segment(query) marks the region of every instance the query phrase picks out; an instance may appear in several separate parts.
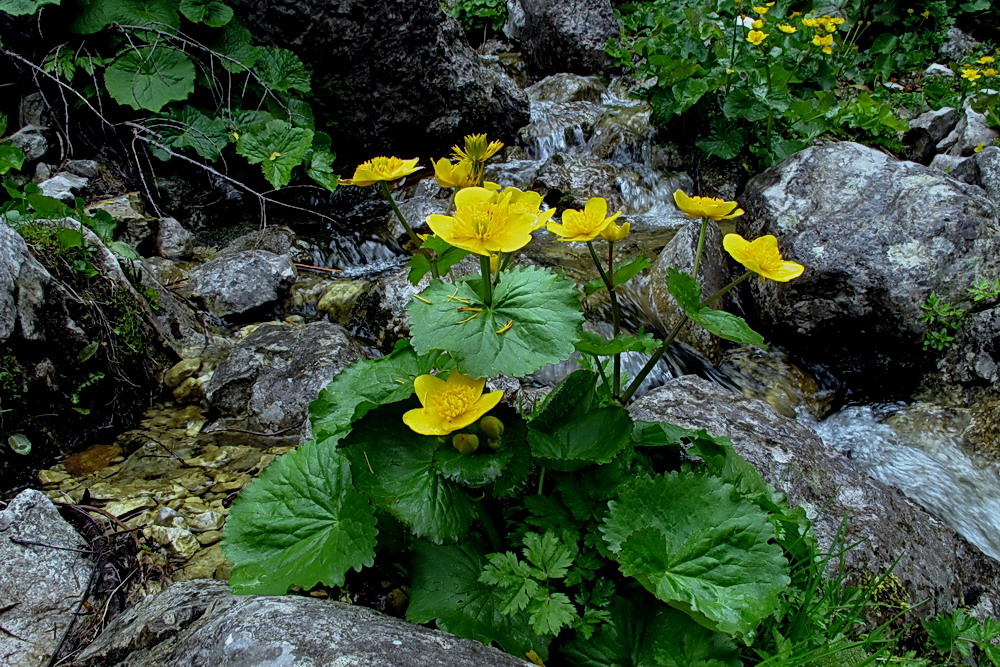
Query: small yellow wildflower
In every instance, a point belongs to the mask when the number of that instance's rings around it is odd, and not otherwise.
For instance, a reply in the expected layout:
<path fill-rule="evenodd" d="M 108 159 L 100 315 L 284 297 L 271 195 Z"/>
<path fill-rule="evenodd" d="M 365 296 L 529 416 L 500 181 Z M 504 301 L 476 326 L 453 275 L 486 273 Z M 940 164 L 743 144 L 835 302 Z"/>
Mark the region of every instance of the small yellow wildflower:
<path fill-rule="evenodd" d="M 752 27 L 753 29 L 758 31 L 763 27 L 765 23 L 763 19 L 758 19 L 754 21 L 753 20 Z M 760 42 L 755 42 L 758 43 Z"/>
<path fill-rule="evenodd" d="M 833 53 L 831 46 L 833 42 L 833 35 L 817 36 L 812 40 L 812 44 L 821 47 L 823 52 L 827 54 Z"/>
<path fill-rule="evenodd" d="M 600 236 L 608 242 L 614 242 L 619 241 L 627 237 L 630 231 L 630 223 L 626 222 L 620 226 L 613 222 L 612 222 L 601 232 Z"/>
<path fill-rule="evenodd" d="M 476 186 L 478 185 L 473 163 L 468 160 L 461 160 L 456 163 L 452 163 L 446 158 L 442 158 L 434 163 L 435 177 L 436 182 L 443 188 L 460 188 Z"/>
<path fill-rule="evenodd" d="M 537 216 L 512 210 L 510 193 L 502 194 L 478 187 L 468 187 L 458 191 L 455 196 L 456 213 L 452 216 L 433 214 L 427 218 L 427 224 L 435 234 L 450 244 L 476 254 L 487 256 L 497 251 L 515 252 L 531 241 L 531 233 L 536 227 Z"/>
<path fill-rule="evenodd" d="M 457 145 L 452 147 L 453 155 L 454 159 L 466 159 L 474 163 L 480 163 L 484 162 L 498 152 L 505 145 L 498 140 L 487 143 L 486 138 L 486 134 L 480 134 L 468 135 L 464 137 L 464 150 Z"/>
<path fill-rule="evenodd" d="M 818 24 L 817 19 L 811 17 L 807 17 L 802 19 L 802 23 L 807 27 L 816 27 Z"/>
<path fill-rule="evenodd" d="M 797 28 L 793 26 L 785 24 L 779 24 L 778 29 L 784 33 L 788 34 L 792 34 L 797 32 Z"/>
<path fill-rule="evenodd" d="M 752 30 L 747 34 L 746 41 L 747 41 L 755 45 L 760 45 L 769 34 L 758 30 Z"/>
<path fill-rule="evenodd" d="M 727 202 L 718 198 L 690 196 L 679 189 L 674 193 L 674 200 L 676 205 L 685 215 L 695 218 L 708 218 L 716 221 L 738 217 L 744 214 L 743 210 L 739 208 L 737 202 L 733 201 Z"/>
<path fill-rule="evenodd" d="M 991 64 L 995 62 L 995 58 L 992 56 L 983 56 L 976 61 L 980 64 Z"/>
<path fill-rule="evenodd" d="M 739 235 L 733 233 L 724 235 L 723 242 L 724 249 L 738 262 L 750 270 L 758 274 L 762 282 L 768 279 L 780 282 L 787 282 L 800 276 L 805 268 L 800 264 L 783 259 L 777 245 L 777 238 L 772 235 L 766 235 L 758 238 L 753 241 L 748 241 Z"/>
<path fill-rule="evenodd" d="M 427 374 L 418 376 L 414 382 L 414 389 L 422 407 L 407 411 L 403 416 L 403 422 L 415 432 L 425 435 L 446 435 L 470 425 L 495 407 L 503 397 L 503 390 L 483 394 L 486 379 L 473 380 L 453 369 L 446 380 L 434 375 Z"/>
<path fill-rule="evenodd" d="M 527 214 L 535 217 L 531 227 L 531 232 L 544 227 L 557 211 L 554 207 L 543 211 L 541 207 L 543 202 L 542 197 L 539 193 L 532 191 L 522 191 L 513 187 L 507 187 L 501 191 L 498 184 L 490 183 L 488 189 L 497 191 L 500 198 L 510 194 L 510 214 Z"/>
<path fill-rule="evenodd" d="M 753 11 L 760 15 L 764 15 L 769 11 L 770 7 L 768 6 L 752 6 Z"/>
<path fill-rule="evenodd" d="M 789 18 L 794 18 L 800 16 L 802 16 L 802 12 L 796 11 L 794 11 L 789 14 Z"/>
<path fill-rule="evenodd" d="M 620 216 L 621 212 L 616 213 L 609 217 L 607 215 L 608 208 L 606 199 L 599 197 L 592 197 L 586 203 L 583 211 L 571 209 L 564 210 L 561 217 L 562 223 L 548 223 L 547 229 L 558 236 L 560 241 L 591 241 L 599 235 Z"/>
<path fill-rule="evenodd" d="M 969 67 L 967 67 L 962 69 L 961 77 L 970 81 L 974 81 L 982 77 L 978 69 Z"/>
<path fill-rule="evenodd" d="M 907 13 L 911 15 L 915 13 L 915 10 L 912 8 L 908 8 L 907 11 Z"/>
<path fill-rule="evenodd" d="M 368 186 L 380 181 L 394 181 L 402 178 L 419 170 L 418 159 L 404 160 L 397 157 L 379 156 L 365 162 L 357 167 L 352 179 L 340 179 L 339 183 L 343 185 Z"/>
<path fill-rule="evenodd" d="M 999 71 L 991 67 L 982 71 L 982 74 L 987 77 L 993 77 L 997 76 L 998 72 Z"/>
<path fill-rule="evenodd" d="M 981 153 L 984 148 L 985 147 L 983 142 L 979 142 L 979 143 L 973 150 L 974 153 Z"/>
<path fill-rule="evenodd" d="M 928 9 L 920 14 L 924 19 L 928 19 L 929 18 L 931 13 L 930 12 Z"/>

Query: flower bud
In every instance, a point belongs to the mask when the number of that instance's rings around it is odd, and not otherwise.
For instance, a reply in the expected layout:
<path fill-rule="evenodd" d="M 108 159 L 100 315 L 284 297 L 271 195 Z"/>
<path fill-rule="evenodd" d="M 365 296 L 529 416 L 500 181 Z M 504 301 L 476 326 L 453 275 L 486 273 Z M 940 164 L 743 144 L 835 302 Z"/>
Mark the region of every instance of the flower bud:
<path fill-rule="evenodd" d="M 493 416 L 485 416 L 480 420 L 479 425 L 484 435 L 485 435 L 490 439 L 499 439 L 504 431 L 504 424 L 497 418 Z"/>
<path fill-rule="evenodd" d="M 452 437 L 452 444 L 461 454 L 471 454 L 477 450 L 479 445 L 479 439 L 475 434 L 460 433 Z"/>
<path fill-rule="evenodd" d="M 498 439 L 491 439 L 487 440 L 488 446 L 495 451 L 499 451 L 503 444 L 501 439 L 497 438 Z"/>

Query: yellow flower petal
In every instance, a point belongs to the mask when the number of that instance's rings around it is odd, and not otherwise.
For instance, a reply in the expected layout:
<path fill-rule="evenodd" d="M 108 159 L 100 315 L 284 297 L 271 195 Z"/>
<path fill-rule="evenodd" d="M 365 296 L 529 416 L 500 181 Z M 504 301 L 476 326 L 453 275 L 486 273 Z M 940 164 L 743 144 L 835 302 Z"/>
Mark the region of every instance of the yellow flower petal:
<path fill-rule="evenodd" d="M 743 215 L 744 211 L 740 209 L 735 201 L 727 202 L 718 198 L 694 196 L 689 196 L 681 190 L 677 190 L 674 194 L 675 203 L 681 211 L 690 217 L 699 218 L 705 217 L 717 221 L 725 219 L 731 219 Z"/>
<path fill-rule="evenodd" d="M 477 185 L 476 175 L 474 172 L 473 164 L 467 160 L 461 160 L 454 164 L 446 158 L 442 158 L 433 163 L 435 172 L 435 181 L 443 188 L 460 188 L 471 187 Z"/>
<path fill-rule="evenodd" d="M 548 223 L 547 227 L 549 231 L 559 236 L 559 240 L 567 242 L 578 241 L 591 241 L 599 235 L 620 216 L 620 212 L 616 213 L 610 217 L 606 217 L 607 211 L 607 201 L 599 197 L 593 197 L 587 201 L 583 211 L 568 209 L 562 212 L 561 223 Z"/>
<path fill-rule="evenodd" d="M 619 241 L 627 237 L 630 231 L 630 223 L 626 222 L 620 226 L 614 223 L 607 226 L 601 233 L 601 237 L 610 242 L 614 242 Z"/>
<path fill-rule="evenodd" d="M 405 160 L 395 157 L 379 156 L 365 162 L 357 167 L 352 179 L 340 179 L 339 183 L 349 185 L 368 186 L 380 181 L 392 181 L 400 179 L 419 170 L 418 159 Z"/>
<path fill-rule="evenodd" d="M 768 279 L 780 282 L 787 282 L 801 275 L 805 269 L 802 265 L 783 259 L 778 248 L 776 236 L 766 235 L 758 238 L 753 241 L 748 241 L 738 234 L 727 234 L 723 239 L 724 249 L 738 262 L 748 269 L 759 275 L 762 281 Z"/>
<path fill-rule="evenodd" d="M 527 245 L 531 239 L 531 232 L 536 229 L 537 215 L 519 212 L 511 204 L 513 193 L 507 192 L 498 193 L 480 187 L 468 187 L 458 191 L 455 196 L 456 213 L 452 216 L 431 214 L 426 221 L 434 233 L 450 244 L 476 254 L 488 256 L 496 251 L 513 252 Z"/>
<path fill-rule="evenodd" d="M 404 423 L 416 432 L 426 435 L 445 435 L 465 427 L 473 423 L 496 406 L 503 397 L 503 391 L 482 394 L 486 379 L 473 380 L 453 369 L 446 380 L 430 375 L 421 375 L 415 379 L 414 386 L 422 407 L 407 411 L 403 416 Z"/>

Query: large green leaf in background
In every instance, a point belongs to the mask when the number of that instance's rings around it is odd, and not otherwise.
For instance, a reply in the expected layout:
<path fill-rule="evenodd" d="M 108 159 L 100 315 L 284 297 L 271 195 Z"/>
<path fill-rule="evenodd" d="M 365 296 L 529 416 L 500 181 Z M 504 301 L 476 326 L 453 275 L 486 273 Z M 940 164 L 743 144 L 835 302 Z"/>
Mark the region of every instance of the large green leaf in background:
<path fill-rule="evenodd" d="M 104 77 L 108 93 L 118 102 L 136 109 L 143 109 L 159 112 L 164 105 L 172 101 L 184 100 L 194 90 L 195 68 L 191 60 L 182 52 L 173 48 L 161 46 L 143 46 L 135 49 L 130 49 L 119 57 L 105 70 Z"/>
<path fill-rule="evenodd" d="M 252 164 L 260 164 L 265 177 L 274 188 L 281 188 L 290 181 L 292 170 L 300 164 L 305 153 L 312 145 L 313 131 L 294 127 L 282 120 L 274 119 L 266 123 L 263 131 L 247 132 L 241 135 L 237 143 L 237 152 L 242 155 Z"/>
<path fill-rule="evenodd" d="M 258 56 L 257 67 L 262 83 L 273 90 L 284 92 L 294 89 L 307 94 L 311 92 L 311 87 L 309 74 L 300 58 L 289 50 L 277 47 L 257 47 Z"/>
<path fill-rule="evenodd" d="M 497 587 L 480 582 L 480 577 L 486 563 L 485 558 L 471 546 L 435 546 L 418 542 L 414 548 L 410 601 L 406 614 L 407 620 L 420 624 L 436 620 L 438 629 L 489 644 L 494 641 L 508 652 L 519 657 L 532 650 L 545 657 L 548 640 L 536 636 L 532 631 L 527 612 L 523 611 L 507 615 L 500 612 L 506 597 Z"/>
<path fill-rule="evenodd" d="M 737 647 L 725 636 L 698 625 L 682 613 L 660 604 L 636 597 L 629 599 L 616 597 L 611 606 L 611 620 L 601 626 L 601 630 L 589 640 L 578 637 L 567 644 L 562 653 L 576 667 L 737 667 L 740 663 Z"/>
<path fill-rule="evenodd" d="M 308 589 L 319 583 L 332 586 L 343 585 L 347 571 L 373 565 L 377 531 L 373 509 L 366 498 L 355 490 L 351 482 L 351 466 L 331 442 L 321 444 L 311 441 L 276 460 L 253 482 L 241 492 L 225 525 L 222 548 L 233 567 L 230 584 L 235 592 L 243 594 L 284 594 L 292 585 Z"/>
<path fill-rule="evenodd" d="M 173 33 L 179 26 L 178 3 L 174 0 L 77 0 L 77 5 L 81 11 L 71 24 L 71 31 L 85 35 L 95 33 L 113 24 L 149 27 L 153 29 Z"/>
<path fill-rule="evenodd" d="M 31 15 L 36 13 L 42 6 L 51 4 L 58 5 L 61 0 L 0 0 L 0 12 L 4 12 L 10 15 L 15 16 Z"/>
<path fill-rule="evenodd" d="M 375 504 L 409 526 L 415 535 L 438 543 L 459 541 L 467 534 L 476 512 L 473 502 L 463 488 L 437 470 L 435 456 L 440 447 L 452 447 L 442 438 L 418 435 L 402 423 L 402 414 L 410 406 L 393 404 L 368 413 L 342 442 L 342 452 L 351 460 L 355 486 L 370 496 Z"/>
<path fill-rule="evenodd" d="M 222 29 L 216 41 L 209 44 L 212 49 L 220 55 L 219 61 L 225 69 L 231 72 L 241 72 L 255 65 L 259 57 L 259 48 L 252 45 L 252 36 L 249 31 L 238 17 L 234 17 Z"/>
<path fill-rule="evenodd" d="M 219 0 L 180 0 L 180 11 L 187 19 L 195 23 L 203 23 L 211 27 L 223 27 L 233 18 L 233 10 L 225 4 Z"/>
<path fill-rule="evenodd" d="M 780 593 L 789 585 L 788 565 L 780 547 L 772 542 L 775 532 L 767 514 L 754 504 L 734 497 L 734 488 L 715 477 L 690 473 L 673 473 L 663 476 L 641 478 L 624 488 L 618 499 L 611 501 L 601 531 L 623 574 L 633 577 L 659 599 L 682 611 L 707 628 L 744 638 L 768 615 L 778 607 Z"/>
<path fill-rule="evenodd" d="M 404 338 L 398 342 L 390 354 L 374 360 L 360 360 L 347 367 L 335 377 L 310 405 L 310 417 L 313 434 L 319 441 L 350 429 L 352 423 L 374 408 L 408 398 L 414 393 L 413 382 L 418 375 L 429 373 L 435 366 L 438 354 L 418 356 Z"/>
<path fill-rule="evenodd" d="M 746 343 L 763 346 L 764 338 L 751 329 L 743 319 L 725 311 L 715 309 L 701 304 L 701 288 L 692 276 L 678 271 L 671 267 L 668 271 L 667 281 L 668 289 L 691 320 L 719 337 L 738 343 Z"/>
<path fill-rule="evenodd" d="M 159 135 L 159 143 L 174 149 L 190 148 L 203 158 L 211 162 L 219 158 L 222 150 L 232 139 L 224 121 L 220 118 L 206 115 L 193 107 L 186 105 L 161 119 L 152 119 L 146 122 L 147 127 Z M 150 150 L 159 158 L 164 160 L 169 159 L 170 154 L 154 146 Z"/>
<path fill-rule="evenodd" d="M 0 144 L 0 175 L 6 174 L 9 170 L 18 170 L 22 167 L 25 157 L 23 151 L 11 142 L 4 142 Z"/>
<path fill-rule="evenodd" d="M 495 289 L 492 307 L 485 307 L 470 281 L 460 281 L 453 285 L 435 279 L 408 308 L 413 346 L 420 354 L 433 350 L 447 350 L 455 360 L 459 370 L 471 378 L 492 377 L 502 373 L 514 377 L 522 377 L 548 364 L 566 360 L 573 351 L 583 318 L 579 310 L 579 298 L 575 284 L 545 269 L 518 266 L 503 274 Z"/>

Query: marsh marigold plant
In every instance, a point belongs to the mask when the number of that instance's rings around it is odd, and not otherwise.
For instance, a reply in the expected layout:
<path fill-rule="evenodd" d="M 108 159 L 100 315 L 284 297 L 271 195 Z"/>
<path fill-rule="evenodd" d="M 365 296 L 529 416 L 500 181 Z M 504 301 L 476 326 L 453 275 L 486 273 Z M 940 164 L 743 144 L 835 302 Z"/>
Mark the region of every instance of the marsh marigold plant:
<path fill-rule="evenodd" d="M 682 212 L 690 217 L 699 218 L 706 218 L 717 221 L 725 219 L 730 219 L 741 216 L 744 212 L 735 201 L 727 201 L 717 198 L 694 196 L 690 196 L 678 189 L 674 194 L 674 202 Z"/>
<path fill-rule="evenodd" d="M 502 390 L 483 394 L 486 379 L 472 380 L 456 370 L 452 370 L 446 379 L 428 374 L 418 376 L 414 382 L 414 390 L 422 407 L 407 411 L 403 416 L 403 422 L 415 432 L 425 435 L 447 435 L 470 425 L 495 407 L 503 397 Z"/>
<path fill-rule="evenodd" d="M 388 182 L 398 180 L 419 170 L 418 159 L 414 158 L 407 160 L 392 156 L 379 156 L 365 162 L 357 167 L 352 179 L 342 179 L 338 182 L 344 185 L 369 186 L 381 181 Z"/>
<path fill-rule="evenodd" d="M 511 207 L 512 193 L 499 193 L 478 187 L 469 187 L 461 190 L 455 194 L 456 213 L 451 216 L 433 214 L 428 217 L 427 223 L 436 235 L 453 246 L 485 257 L 497 251 L 510 252 L 518 250 L 529 243 L 536 225 L 537 216 L 530 213 L 518 212 Z"/>
<path fill-rule="evenodd" d="M 803 266 L 795 262 L 784 260 L 778 248 L 776 236 L 770 235 L 762 236 L 752 241 L 748 241 L 738 234 L 730 233 L 723 238 L 723 247 L 735 260 L 760 277 L 761 281 L 770 280 L 781 282 L 787 282 L 800 276 L 804 270 Z"/>
<path fill-rule="evenodd" d="M 583 211 L 568 209 L 562 212 L 561 223 L 548 223 L 547 229 L 558 236 L 560 241 L 591 241 L 598 236 L 622 214 L 617 212 L 611 216 L 607 216 L 608 209 L 606 199 L 599 197 L 593 197 L 587 201 Z"/>

